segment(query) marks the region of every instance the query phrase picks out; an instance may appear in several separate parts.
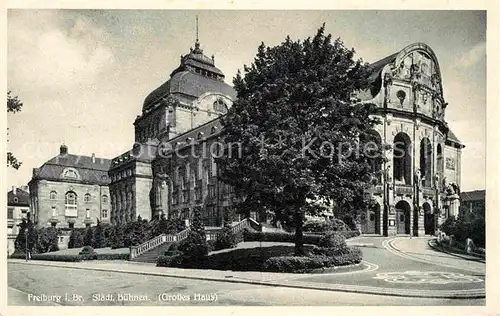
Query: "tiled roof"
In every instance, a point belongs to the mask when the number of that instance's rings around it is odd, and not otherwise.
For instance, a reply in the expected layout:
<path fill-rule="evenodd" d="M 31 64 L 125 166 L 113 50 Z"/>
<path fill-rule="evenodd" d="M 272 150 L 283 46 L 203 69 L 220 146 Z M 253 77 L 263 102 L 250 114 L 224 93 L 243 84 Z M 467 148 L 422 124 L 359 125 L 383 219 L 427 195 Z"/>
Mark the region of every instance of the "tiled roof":
<path fill-rule="evenodd" d="M 462 202 L 471 201 L 476 201 L 485 200 L 485 190 L 474 190 L 476 191 L 463 192 L 462 191 L 460 195 Z"/>
<path fill-rule="evenodd" d="M 372 83 L 377 80 L 383 68 L 388 64 L 393 63 L 396 59 L 397 55 L 401 52 L 397 52 L 395 53 L 390 55 L 386 57 L 371 64 L 369 64 L 368 69 L 369 74 L 368 79 L 369 83 Z"/>
<path fill-rule="evenodd" d="M 94 184 L 105 185 L 109 183 L 108 172 L 111 164 L 111 160 L 103 158 L 96 157 L 93 163 L 92 157 L 79 155 L 67 154 L 61 154 L 56 156 L 45 163 L 38 169 L 36 171 L 33 177 L 34 179 L 47 180 L 62 180 L 61 175 L 66 168 L 72 168 L 76 169 L 81 178 L 79 179 L 70 179 L 64 178 L 65 181 L 69 181 L 80 182 L 88 184 Z"/>
<path fill-rule="evenodd" d="M 14 195 L 14 190 L 9 191 L 8 194 L 8 205 L 17 206 L 29 206 L 30 202 L 30 199 L 29 192 L 23 190 L 19 188 L 17 188 L 15 193 Z"/>
<path fill-rule="evenodd" d="M 459 144 L 463 144 L 462 143 L 456 136 L 452 131 L 450 128 L 448 131 L 448 135 L 447 135 L 449 140 Z"/>
<path fill-rule="evenodd" d="M 152 105 L 161 99 L 171 94 L 185 94 L 197 98 L 207 92 L 218 92 L 229 96 L 234 100 L 236 97 L 236 91 L 229 85 L 222 81 L 204 76 L 190 71 L 182 71 L 174 74 L 169 80 L 153 91 L 146 97 L 143 109 L 149 108 Z"/>

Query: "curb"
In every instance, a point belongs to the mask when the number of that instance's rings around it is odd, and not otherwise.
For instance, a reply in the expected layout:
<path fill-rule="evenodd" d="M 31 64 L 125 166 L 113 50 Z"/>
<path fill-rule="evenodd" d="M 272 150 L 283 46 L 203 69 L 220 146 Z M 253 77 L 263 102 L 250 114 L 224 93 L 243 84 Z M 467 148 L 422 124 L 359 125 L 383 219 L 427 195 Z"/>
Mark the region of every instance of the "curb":
<path fill-rule="evenodd" d="M 477 257 L 478 258 L 476 258 L 472 256 L 470 257 L 455 253 L 449 251 L 436 245 L 435 240 L 436 239 L 433 239 L 428 241 L 428 244 L 433 250 L 441 252 L 460 258 L 465 260 L 479 262 L 485 264 L 487 264 L 486 263 L 485 259 Z"/>
<path fill-rule="evenodd" d="M 369 294 L 374 295 L 406 297 L 423 298 L 448 299 L 470 299 L 485 298 L 485 289 L 463 290 L 413 290 L 365 286 L 317 283 L 309 283 L 294 281 L 283 282 L 275 281 L 261 281 L 226 278 L 197 276 L 183 275 L 167 273 L 137 271 L 129 270 L 114 270 L 102 268 L 90 267 L 67 266 L 55 265 L 49 265 L 41 263 L 34 263 L 37 265 L 73 269 L 89 270 L 105 272 L 125 273 L 130 274 L 158 276 L 197 280 L 258 285 L 267 286 L 330 291 L 336 291 L 361 294 Z M 29 265 L 30 263 L 10 261 L 12 263 Z"/>

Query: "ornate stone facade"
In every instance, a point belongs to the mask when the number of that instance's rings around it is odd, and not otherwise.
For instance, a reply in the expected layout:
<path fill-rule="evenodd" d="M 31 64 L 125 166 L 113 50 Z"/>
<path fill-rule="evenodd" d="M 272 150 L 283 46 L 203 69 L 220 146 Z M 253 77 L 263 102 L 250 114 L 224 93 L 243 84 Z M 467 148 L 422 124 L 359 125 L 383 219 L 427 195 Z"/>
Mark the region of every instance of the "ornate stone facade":
<path fill-rule="evenodd" d="M 458 193 L 460 185 L 461 150 L 464 146 L 453 134 L 445 120 L 447 104 L 444 99 L 438 60 L 431 48 L 422 43 L 415 43 L 394 54 L 371 65 L 371 74 L 372 88 L 369 93 L 360 93 L 362 102 L 377 105 L 374 115 L 379 117 L 383 123 L 374 128 L 385 146 L 385 156 L 388 161 L 382 166 L 386 176 L 370 191 L 378 204 L 362 215 L 363 232 L 388 235 L 405 234 L 417 236 L 435 233 L 437 225 L 450 215 L 457 215 L 459 204 Z"/>
<path fill-rule="evenodd" d="M 201 179 L 195 169 L 198 164 L 189 152 L 183 153 L 181 158 L 170 160 L 161 156 L 160 151 L 166 146 L 174 147 L 187 137 L 199 137 L 192 133 L 198 133 L 221 115 L 225 114 L 237 95 L 232 87 L 223 82 L 224 75 L 215 65 L 215 58 L 205 56 L 198 41 L 189 53 L 181 57 L 180 65 L 170 74 L 170 79 L 148 95 L 143 103 L 142 114 L 135 119 L 135 142 L 133 149 L 113 159 L 109 173 L 111 179 L 110 190 L 113 207 L 111 222 L 129 222 L 140 216 L 144 219 L 156 218 L 160 216 L 190 218 L 194 207 L 200 206 L 201 186 Z M 213 188 L 204 183 L 205 195 Z M 209 220 L 213 216 L 208 216 L 207 224 L 221 222 Z M 206 208 L 212 214 L 210 202 Z M 180 173 L 188 173 L 181 177 Z M 204 167 L 208 164 L 203 162 Z"/>

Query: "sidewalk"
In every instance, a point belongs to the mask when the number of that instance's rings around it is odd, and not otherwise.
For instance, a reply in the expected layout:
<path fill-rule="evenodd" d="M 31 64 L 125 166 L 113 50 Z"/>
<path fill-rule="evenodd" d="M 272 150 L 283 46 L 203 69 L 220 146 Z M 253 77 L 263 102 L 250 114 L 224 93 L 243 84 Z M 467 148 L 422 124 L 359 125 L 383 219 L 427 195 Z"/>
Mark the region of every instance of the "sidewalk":
<path fill-rule="evenodd" d="M 482 263 L 486 263 L 485 259 L 475 256 L 458 253 L 451 252 L 442 247 L 438 245 L 435 239 L 433 239 L 428 241 L 429 246 L 433 249 L 437 251 L 445 253 L 466 260 L 480 262 Z"/>
<path fill-rule="evenodd" d="M 135 274 L 191 279 L 222 282 L 250 284 L 279 287 L 349 292 L 363 294 L 389 295 L 393 296 L 435 298 L 485 298 L 485 288 L 464 290 L 425 290 L 407 289 L 403 291 L 399 289 L 385 287 L 312 282 L 299 281 L 300 278 L 304 278 L 304 274 L 295 274 L 259 272 L 223 271 L 214 270 L 186 269 L 157 267 L 153 264 L 131 262 L 127 261 L 119 262 L 115 261 L 85 262 L 72 263 L 64 262 L 26 261 L 10 259 L 8 263 L 18 264 L 50 266 L 54 267 L 76 269 Z M 350 272 L 337 272 L 322 274 L 326 276 L 338 274 L 362 273 L 365 271 L 372 271 L 370 264 L 365 264 L 366 268 L 365 270 Z"/>

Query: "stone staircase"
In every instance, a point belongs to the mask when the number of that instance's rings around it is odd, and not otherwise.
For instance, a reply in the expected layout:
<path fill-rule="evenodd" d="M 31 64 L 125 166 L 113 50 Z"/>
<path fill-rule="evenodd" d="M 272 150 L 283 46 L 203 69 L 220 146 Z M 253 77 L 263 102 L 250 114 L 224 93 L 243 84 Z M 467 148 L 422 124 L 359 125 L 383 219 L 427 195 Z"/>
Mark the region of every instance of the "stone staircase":
<path fill-rule="evenodd" d="M 164 234 L 160 235 L 137 246 L 130 247 L 130 252 L 129 259 L 130 261 L 150 263 L 156 263 L 158 256 L 164 254 L 172 243 L 179 242 L 186 238 L 189 234 L 190 228 L 188 228 L 174 235 L 168 234 L 170 235 Z M 262 231 L 262 225 L 256 221 L 250 218 L 245 218 L 245 219 L 235 224 L 231 227 L 234 233 L 237 233 L 246 228 L 254 230 Z M 214 234 L 213 229 L 211 234 Z"/>

